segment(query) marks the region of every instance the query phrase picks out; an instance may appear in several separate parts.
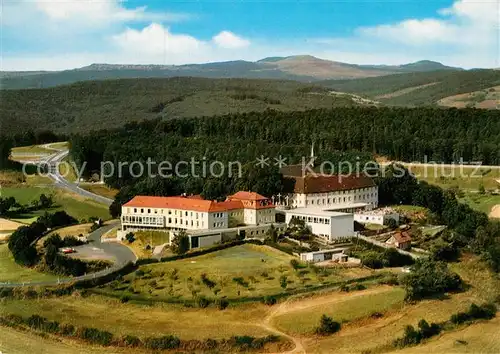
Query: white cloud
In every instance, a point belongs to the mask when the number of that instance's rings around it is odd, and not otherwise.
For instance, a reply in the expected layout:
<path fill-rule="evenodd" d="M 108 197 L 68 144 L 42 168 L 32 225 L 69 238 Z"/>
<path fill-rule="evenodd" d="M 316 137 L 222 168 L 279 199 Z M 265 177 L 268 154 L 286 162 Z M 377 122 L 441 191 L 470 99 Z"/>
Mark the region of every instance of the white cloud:
<path fill-rule="evenodd" d="M 285 56 L 303 53 L 317 56 L 321 58 L 358 64 L 400 64 L 425 59 L 440 61 L 448 65 L 467 67 L 500 67 L 499 34 L 500 2 L 496 0 L 458 0 L 450 7 L 439 10 L 435 16 L 421 19 L 412 18 L 397 22 L 357 28 L 351 36 L 343 37 L 301 39 L 297 37 L 287 41 L 271 37 L 263 41 L 256 38 L 246 38 L 222 27 L 209 38 L 198 38 L 173 28 L 173 22 L 189 19 L 191 15 L 153 12 L 144 7 L 125 7 L 121 0 L 22 0 L 18 2 L 4 2 L 3 26 L 5 38 L 16 40 L 16 48 L 30 48 L 22 54 L 14 52 L 8 53 L 9 46 L 4 40 L 4 52 L 1 57 L 4 70 L 51 69 L 67 69 L 99 62 L 130 64 L 183 64 L 244 59 L 255 60 L 268 56 Z"/>
<path fill-rule="evenodd" d="M 439 10 L 440 18 L 409 19 L 393 24 L 385 24 L 372 27 L 360 28 L 358 33 L 363 36 L 374 37 L 385 40 L 389 40 L 403 43 L 407 45 L 416 45 L 420 46 L 440 44 L 447 44 L 463 46 L 481 46 L 498 45 L 499 33 L 498 27 L 500 19 L 500 2 L 492 0 L 458 0 L 451 7 Z"/>
<path fill-rule="evenodd" d="M 242 48 L 250 46 L 250 41 L 238 36 L 231 32 L 227 31 L 222 31 L 217 35 L 213 37 L 213 42 L 218 46 L 222 48 Z"/>

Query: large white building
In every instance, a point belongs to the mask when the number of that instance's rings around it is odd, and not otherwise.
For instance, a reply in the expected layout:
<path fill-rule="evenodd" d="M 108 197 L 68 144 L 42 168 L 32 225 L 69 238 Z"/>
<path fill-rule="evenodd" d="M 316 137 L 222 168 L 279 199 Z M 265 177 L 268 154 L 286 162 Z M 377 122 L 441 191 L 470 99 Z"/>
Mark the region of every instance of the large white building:
<path fill-rule="evenodd" d="M 286 211 L 286 222 L 289 224 L 292 219 L 302 220 L 310 229 L 312 233 L 323 238 L 327 241 L 333 241 L 339 238 L 350 237 L 354 235 L 354 223 L 353 214 L 340 212 L 330 211 L 314 208 L 298 208 Z"/>
<path fill-rule="evenodd" d="M 122 231 L 119 236 L 123 238 L 127 232 L 143 230 L 156 230 L 174 233 L 180 230 L 185 230 L 189 235 L 192 248 L 205 246 L 228 239 L 239 237 L 262 237 L 270 226 L 275 222 L 275 207 L 270 199 L 253 192 L 239 192 L 230 196 L 223 202 L 205 200 L 199 196 L 179 196 L 171 197 L 137 196 L 122 206 Z M 278 229 L 284 225 L 277 225 Z"/>
<path fill-rule="evenodd" d="M 312 172 L 307 173 L 302 166 L 298 165 L 286 166 L 281 171 L 285 179 L 285 193 L 274 197 L 277 205 L 285 215 L 285 219 L 288 223 L 292 218 L 298 218 L 304 221 L 313 233 L 322 237 L 329 241 L 344 237 L 354 236 L 354 220 L 361 219 L 361 215 L 378 208 L 378 188 L 373 179 L 362 173 L 356 173 L 348 175 L 330 175 Z M 313 151 L 311 157 L 314 161 Z M 362 218 L 366 220 L 366 216 Z"/>

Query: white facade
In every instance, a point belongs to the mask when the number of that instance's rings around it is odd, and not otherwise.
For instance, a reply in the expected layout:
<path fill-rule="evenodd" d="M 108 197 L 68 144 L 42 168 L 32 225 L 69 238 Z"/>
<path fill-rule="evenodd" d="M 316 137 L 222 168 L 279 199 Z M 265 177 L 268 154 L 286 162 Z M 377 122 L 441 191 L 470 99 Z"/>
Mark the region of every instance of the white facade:
<path fill-rule="evenodd" d="M 310 228 L 311 232 L 316 235 L 326 238 L 329 242 L 335 239 L 345 237 L 350 237 L 354 235 L 354 214 L 325 211 L 320 209 L 306 208 L 301 208 L 299 209 L 295 209 L 287 210 L 285 219 L 288 224 L 294 218 L 304 221 L 305 225 Z"/>
<path fill-rule="evenodd" d="M 295 208 L 315 207 L 327 209 L 328 208 L 359 203 L 365 203 L 368 210 L 378 207 L 378 187 L 376 186 L 371 187 L 347 190 L 333 191 L 322 193 L 293 193 L 288 196 L 288 206 Z"/>
<path fill-rule="evenodd" d="M 374 210 L 363 212 L 359 212 L 354 214 L 354 220 L 360 223 L 366 224 L 370 224 L 387 225 L 388 221 L 392 219 L 395 221 L 398 226 L 399 222 L 399 213 L 389 208 L 383 208 L 381 209 Z"/>

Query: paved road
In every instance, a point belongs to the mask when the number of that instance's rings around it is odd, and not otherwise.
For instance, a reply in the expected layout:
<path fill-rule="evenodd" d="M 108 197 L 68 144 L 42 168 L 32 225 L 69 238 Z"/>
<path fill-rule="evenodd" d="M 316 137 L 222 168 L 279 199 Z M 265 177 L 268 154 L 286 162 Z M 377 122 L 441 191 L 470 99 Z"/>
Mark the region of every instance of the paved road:
<path fill-rule="evenodd" d="M 54 150 L 55 154 L 51 155 L 47 158 L 40 162 L 49 164 L 49 177 L 53 180 L 55 185 L 60 188 L 66 189 L 83 197 L 91 199 L 95 201 L 109 206 L 112 204 L 113 200 L 90 192 L 81 188 L 76 184 L 68 181 L 61 175 L 57 166 L 64 158 L 68 156 L 69 152 L 68 150 L 61 150 L 50 147 L 51 144 L 44 145 L 45 148 Z"/>
<path fill-rule="evenodd" d="M 97 278 L 106 275 L 123 267 L 128 263 L 132 262 L 134 263 L 137 259 L 133 252 L 127 247 L 118 243 L 111 242 L 109 243 L 101 243 L 101 237 L 107 232 L 119 225 L 118 220 L 95 231 L 88 236 L 91 246 L 101 249 L 105 252 L 113 256 L 116 260 L 112 267 L 106 269 L 99 272 L 89 274 L 78 277 L 65 278 L 56 280 L 39 282 L 5 283 L 0 282 L 0 287 L 11 287 L 34 286 L 49 286 L 74 282 L 80 280 L 87 280 Z"/>

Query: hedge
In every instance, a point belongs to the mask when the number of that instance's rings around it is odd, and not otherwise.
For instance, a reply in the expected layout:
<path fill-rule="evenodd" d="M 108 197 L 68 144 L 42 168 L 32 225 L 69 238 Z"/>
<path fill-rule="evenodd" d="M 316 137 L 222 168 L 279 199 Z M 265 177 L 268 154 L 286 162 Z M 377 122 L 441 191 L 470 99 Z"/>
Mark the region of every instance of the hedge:
<path fill-rule="evenodd" d="M 61 336 L 77 338 L 91 344 L 97 344 L 103 346 L 112 346 L 142 348 L 153 350 L 166 350 L 179 349 L 185 351 L 212 351 L 218 349 L 223 352 L 227 351 L 228 347 L 241 351 L 256 350 L 262 349 L 266 344 L 280 341 L 280 337 L 273 335 L 269 335 L 264 337 L 238 336 L 233 336 L 228 339 L 216 340 L 211 338 L 204 340 L 190 340 L 184 341 L 173 335 L 166 335 L 159 337 L 149 337 L 142 340 L 134 335 L 127 335 L 117 338 L 110 332 L 96 328 L 82 327 L 78 328 L 71 324 L 60 324 L 55 321 L 49 321 L 45 318 L 38 315 L 34 315 L 24 318 L 18 315 L 10 314 L 5 316 L 0 316 L 0 325 L 11 327 L 16 329 L 29 330 L 35 330 L 40 332 L 53 334 Z"/>

